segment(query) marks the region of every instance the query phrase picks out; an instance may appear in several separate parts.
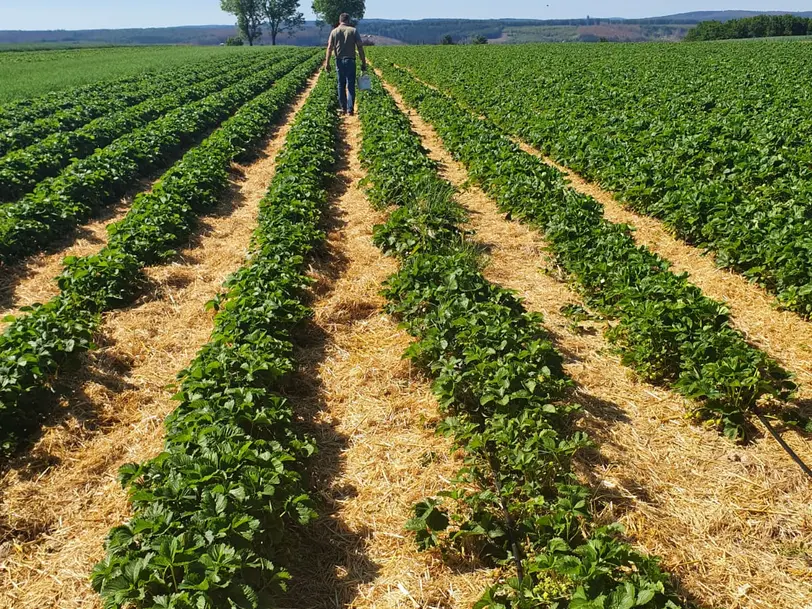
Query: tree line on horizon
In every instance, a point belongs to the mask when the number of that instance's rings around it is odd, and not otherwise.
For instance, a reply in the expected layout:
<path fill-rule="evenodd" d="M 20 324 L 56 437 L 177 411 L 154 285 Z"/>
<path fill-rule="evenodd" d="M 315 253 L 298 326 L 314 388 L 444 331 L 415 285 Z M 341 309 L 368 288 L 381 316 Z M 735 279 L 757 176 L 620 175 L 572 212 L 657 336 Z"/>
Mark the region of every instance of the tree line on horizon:
<path fill-rule="evenodd" d="M 221 0 L 221 9 L 236 16 L 240 39 L 252 46 L 263 35 L 263 28 L 270 35 L 272 45 L 276 45 L 277 37 L 282 32 L 294 33 L 305 26 L 305 17 L 299 10 L 300 0 Z M 316 15 L 318 24 L 337 25 L 341 14 L 346 12 L 354 22 L 362 19 L 365 12 L 365 0 L 312 0 L 312 10 Z M 236 39 L 229 42 L 235 43 Z"/>
<path fill-rule="evenodd" d="M 796 36 L 812 35 L 812 19 L 787 14 L 783 15 L 761 15 L 753 17 L 731 20 L 726 22 L 712 21 L 701 22 L 687 34 L 685 41 L 697 41 L 773 37 Z"/>

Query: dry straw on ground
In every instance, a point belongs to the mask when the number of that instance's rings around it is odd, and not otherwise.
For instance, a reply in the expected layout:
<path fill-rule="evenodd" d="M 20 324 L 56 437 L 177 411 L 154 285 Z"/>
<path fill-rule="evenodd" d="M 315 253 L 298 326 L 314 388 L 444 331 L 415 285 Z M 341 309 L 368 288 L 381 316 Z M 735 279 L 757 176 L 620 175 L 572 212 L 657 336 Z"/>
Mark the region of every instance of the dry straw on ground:
<path fill-rule="evenodd" d="M 106 315 L 101 349 L 85 357 L 81 369 L 70 378 L 62 379 L 68 390 L 51 423 L 33 448 L 11 464 L 0 480 L 0 607 L 11 609 L 81 609 L 101 607 L 100 600 L 89 587 L 88 577 L 93 564 L 103 557 L 103 542 L 109 529 L 130 516 L 125 494 L 116 481 L 118 469 L 123 463 L 148 459 L 161 450 L 164 432 L 162 422 L 174 406 L 171 397 L 175 375 L 188 364 L 211 333 L 211 316 L 205 312 L 205 304 L 217 293 L 226 277 L 243 263 L 256 222 L 258 205 L 273 175 L 276 156 L 287 134 L 288 126 L 272 130 L 257 159 L 246 167 L 235 167 L 232 187 L 213 215 L 203 220 L 190 245 L 168 266 L 147 269 L 151 287 L 141 300 L 127 309 Z M 287 116 L 286 122 L 307 98 L 303 93 Z"/>
<path fill-rule="evenodd" d="M 647 247 L 672 263 L 674 272 L 690 274 L 689 280 L 711 298 L 726 302 L 730 309 L 734 325 L 744 333 L 748 340 L 769 354 L 795 375 L 800 387 L 799 400 L 812 400 L 812 323 L 805 321 L 793 312 L 777 310 L 775 298 L 765 290 L 734 272 L 718 268 L 712 256 L 673 237 L 661 222 L 653 218 L 637 214 L 623 207 L 612 194 L 591 183 L 524 143 L 519 143 L 524 150 L 541 158 L 567 175 L 573 189 L 591 196 L 603 205 L 605 217 L 611 222 L 627 224 L 633 227 L 636 242 Z"/>
<path fill-rule="evenodd" d="M 304 366 L 292 386 L 290 396 L 305 420 L 311 420 L 321 450 L 313 478 L 323 506 L 321 520 L 301 533 L 300 547 L 290 550 L 299 559 L 293 564 L 290 597 L 282 606 L 300 609 L 345 607 L 393 608 L 398 607 L 468 608 L 495 576 L 487 569 L 461 573 L 450 570 L 433 554 L 420 553 L 403 528 L 413 504 L 444 489 L 459 464 L 449 454 L 449 443 L 433 434 L 438 411 L 428 383 L 401 356 L 411 340 L 382 309 L 381 284 L 397 267 L 377 250 L 371 240 L 373 225 L 385 219 L 371 210 L 358 183 L 363 174 L 357 159 L 360 127 L 357 118 L 346 117 L 341 135 L 345 143 L 330 215 L 328 241 L 313 270 L 316 284 L 315 319 L 303 335 L 296 357 Z"/>
<path fill-rule="evenodd" d="M 542 312 L 557 345 L 565 356 L 567 371 L 579 386 L 575 397 L 587 410 L 582 424 L 600 446 L 579 464 L 580 476 L 595 489 L 597 506 L 606 522 L 620 521 L 627 529 L 630 538 L 639 548 L 662 557 L 684 592 L 707 606 L 735 609 L 809 609 L 812 605 L 812 486 L 770 437 L 745 448 L 737 447 L 714 432 L 691 425 L 684 418 L 684 401 L 674 393 L 636 381 L 609 348 L 599 326 L 576 331 L 559 309 L 564 305 L 581 301 L 566 285 L 545 254 L 545 245 L 537 233 L 517 223 L 507 221 L 483 191 L 469 186 L 459 198 L 471 212 L 471 227 L 489 254 L 486 274 L 490 280 L 517 291 L 530 310 Z M 413 112 L 408 112 L 432 157 L 441 163 L 444 176 L 458 186 L 469 179 L 463 167 L 452 159 L 433 130 Z M 812 447 L 794 433 L 786 434 L 805 459 L 812 462 Z"/>
<path fill-rule="evenodd" d="M 573 189 L 592 197 L 603 205 L 605 218 L 611 222 L 625 224 L 633 228 L 635 241 L 647 247 L 671 263 L 675 272 L 689 274 L 691 282 L 699 287 L 709 297 L 726 302 L 730 309 L 734 325 L 755 345 L 763 350 L 796 376 L 799 385 L 798 402 L 809 402 L 812 398 L 812 323 L 805 321 L 793 312 L 777 310 L 775 298 L 764 289 L 734 272 L 718 268 L 712 256 L 675 238 L 662 222 L 654 218 L 638 214 L 624 207 L 613 194 L 590 182 L 518 138 L 512 138 L 524 151 L 537 157 L 566 175 Z M 406 68 L 420 82 L 435 90 L 441 90 L 421 80 Z"/>
<path fill-rule="evenodd" d="M 40 253 L 28 259 L 6 267 L 0 265 L 0 332 L 6 324 L 1 319 L 9 315 L 19 315 L 21 307 L 30 306 L 36 303 L 43 303 L 58 294 L 56 279 L 63 269 L 63 259 L 68 256 L 82 256 L 91 255 L 102 249 L 108 240 L 107 225 L 123 218 L 129 209 L 133 197 L 129 196 L 120 200 L 117 204 L 107 209 L 100 217 L 78 229 L 76 234 L 51 247 L 49 251 Z M 141 182 L 139 191 L 150 187 L 150 182 Z"/>

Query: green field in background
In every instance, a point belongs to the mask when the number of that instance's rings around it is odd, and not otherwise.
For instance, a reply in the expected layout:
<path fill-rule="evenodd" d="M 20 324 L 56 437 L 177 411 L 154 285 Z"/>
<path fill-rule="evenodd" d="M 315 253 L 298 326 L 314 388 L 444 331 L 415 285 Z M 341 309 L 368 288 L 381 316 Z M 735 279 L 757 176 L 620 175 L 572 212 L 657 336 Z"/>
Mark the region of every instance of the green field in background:
<path fill-rule="evenodd" d="M 10 52 L 0 53 L 0 103 L 38 95 L 104 80 L 111 80 L 160 69 L 166 69 L 224 54 L 261 52 L 265 47 L 214 47 L 192 46 L 164 46 L 160 47 L 122 47 L 58 50 Z"/>

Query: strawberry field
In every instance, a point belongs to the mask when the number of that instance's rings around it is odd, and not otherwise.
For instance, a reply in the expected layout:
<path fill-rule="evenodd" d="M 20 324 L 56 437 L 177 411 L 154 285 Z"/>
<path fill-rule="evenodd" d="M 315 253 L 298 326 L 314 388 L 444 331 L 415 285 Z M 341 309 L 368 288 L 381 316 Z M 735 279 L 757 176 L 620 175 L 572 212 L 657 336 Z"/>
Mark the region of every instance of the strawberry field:
<path fill-rule="evenodd" d="M 163 67 L 145 51 L 143 69 L 111 74 L 98 64 L 98 76 L 7 101 L 0 113 L 0 607 L 116 608 L 423 607 L 498 609 L 806 608 L 812 601 L 812 343 L 809 233 L 808 43 L 752 43 L 371 48 L 371 90 L 360 92 L 356 116 L 339 116 L 333 75 L 320 71 L 324 50 L 287 47 L 199 53 L 183 49 Z M 137 51 L 98 49 L 21 54 L 17 61 L 68 65 Z"/>

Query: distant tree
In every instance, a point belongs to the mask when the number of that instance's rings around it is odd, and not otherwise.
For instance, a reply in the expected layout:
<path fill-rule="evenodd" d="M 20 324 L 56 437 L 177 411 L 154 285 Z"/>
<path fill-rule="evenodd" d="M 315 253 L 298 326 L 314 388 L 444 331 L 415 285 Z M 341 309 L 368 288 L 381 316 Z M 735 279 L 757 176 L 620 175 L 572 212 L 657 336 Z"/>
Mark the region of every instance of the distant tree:
<path fill-rule="evenodd" d="M 242 38 L 238 36 L 233 36 L 235 37 L 230 37 L 226 40 L 225 45 L 228 46 L 244 46 L 244 42 Z"/>
<path fill-rule="evenodd" d="M 453 37 L 449 34 L 445 34 L 442 38 L 440 42 L 443 45 L 455 45 Z"/>
<path fill-rule="evenodd" d="M 804 18 L 791 15 L 759 15 L 754 17 L 732 20 L 725 22 L 709 21 L 701 22 L 689 32 L 685 39 L 687 41 L 750 38 L 777 36 L 791 36 L 806 35 L 812 32 L 812 19 Z"/>
<path fill-rule="evenodd" d="M 268 30 L 271 36 L 272 45 L 276 45 L 277 36 L 281 32 L 287 32 L 292 34 L 298 30 L 303 29 L 305 22 L 304 15 L 298 11 L 299 5 L 299 0 L 264 0 L 263 5 L 264 12 L 268 25 Z"/>
<path fill-rule="evenodd" d="M 248 41 L 249 45 L 253 46 L 255 40 L 258 40 L 262 34 L 262 25 L 265 18 L 264 9 L 262 0 L 221 0 L 221 7 L 224 12 L 230 13 L 236 15 L 238 28 L 244 40 Z"/>
<path fill-rule="evenodd" d="M 318 23 L 334 26 L 338 25 L 340 15 L 343 13 L 349 14 L 352 21 L 356 22 L 363 18 L 365 11 L 365 0 L 313 0 L 312 5 L 313 12 L 316 14 Z"/>
<path fill-rule="evenodd" d="M 472 38 L 472 44 L 479 45 L 481 45 L 488 44 L 488 40 L 486 36 L 482 35 L 477 35 Z"/>

